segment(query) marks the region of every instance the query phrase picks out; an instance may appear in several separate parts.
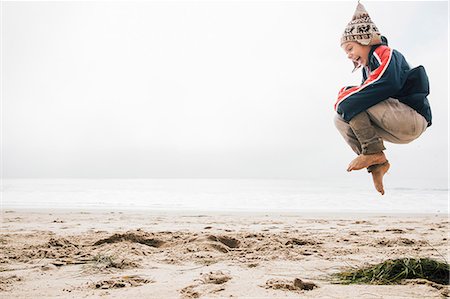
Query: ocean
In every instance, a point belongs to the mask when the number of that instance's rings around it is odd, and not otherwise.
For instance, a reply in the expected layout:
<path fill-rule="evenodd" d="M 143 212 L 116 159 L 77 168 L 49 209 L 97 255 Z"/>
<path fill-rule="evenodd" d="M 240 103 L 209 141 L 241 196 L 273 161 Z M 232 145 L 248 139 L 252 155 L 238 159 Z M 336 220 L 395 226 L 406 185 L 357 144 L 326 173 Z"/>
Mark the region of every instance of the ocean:
<path fill-rule="evenodd" d="M 385 183 L 386 194 L 382 196 L 374 190 L 370 180 L 318 180 L 254 179 L 2 179 L 1 206 L 3 210 L 26 209 L 54 209 L 132 211 L 199 211 L 262 212 L 327 213 L 435 213 L 443 214 L 448 213 L 448 182 L 434 182 L 433 184 L 408 180 L 401 183 Z"/>

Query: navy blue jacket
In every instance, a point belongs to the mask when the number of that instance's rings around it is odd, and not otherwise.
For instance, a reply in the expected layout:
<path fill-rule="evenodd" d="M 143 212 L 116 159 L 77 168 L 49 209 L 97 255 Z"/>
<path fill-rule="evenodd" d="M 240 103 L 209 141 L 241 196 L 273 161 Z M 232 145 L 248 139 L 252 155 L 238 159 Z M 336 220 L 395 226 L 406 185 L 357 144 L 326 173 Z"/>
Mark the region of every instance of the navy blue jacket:
<path fill-rule="evenodd" d="M 342 88 L 339 92 L 337 101 L 334 106 L 336 111 L 347 121 L 350 121 L 354 116 L 388 98 L 396 98 L 401 102 L 411 107 L 425 118 L 429 127 L 432 123 L 432 118 L 430 106 L 427 97 L 429 94 L 429 84 L 428 77 L 423 66 L 421 66 L 411 69 L 403 55 L 399 52 L 388 47 L 386 43 L 372 46 L 369 55 L 369 65 L 363 68 L 363 81 L 361 85 Z"/>

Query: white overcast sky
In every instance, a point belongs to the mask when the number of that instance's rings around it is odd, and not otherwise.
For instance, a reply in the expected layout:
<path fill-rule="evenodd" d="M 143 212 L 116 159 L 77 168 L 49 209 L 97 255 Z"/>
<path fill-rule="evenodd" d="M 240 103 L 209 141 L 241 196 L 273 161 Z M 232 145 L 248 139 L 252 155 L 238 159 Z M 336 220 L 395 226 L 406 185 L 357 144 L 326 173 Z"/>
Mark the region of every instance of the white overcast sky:
<path fill-rule="evenodd" d="M 27 177 L 111 177 L 124 178 L 147 177 L 308 178 L 349 176 L 344 170 L 354 155 L 333 125 L 333 106 L 338 91 L 342 86 L 360 83 L 361 73 L 351 74 L 352 66 L 339 45 L 340 36 L 353 14 L 357 1 L 345 2 L 206 1 L 132 2 L 2 2 L 1 28 L 2 56 L 2 172 L 4 178 Z M 448 171 L 448 2 L 382 2 L 362 1 L 372 18 L 391 46 L 403 53 L 412 66 L 424 65 L 430 77 L 433 126 L 418 140 L 408 145 L 386 144 L 388 157 L 392 164 L 391 178 L 447 179 Z"/>

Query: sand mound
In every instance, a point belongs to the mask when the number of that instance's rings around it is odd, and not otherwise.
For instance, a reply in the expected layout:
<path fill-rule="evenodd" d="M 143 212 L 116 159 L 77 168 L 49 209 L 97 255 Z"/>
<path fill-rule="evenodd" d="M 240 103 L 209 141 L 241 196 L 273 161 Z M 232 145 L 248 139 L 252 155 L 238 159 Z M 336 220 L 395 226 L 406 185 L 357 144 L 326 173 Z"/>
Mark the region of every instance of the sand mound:
<path fill-rule="evenodd" d="M 222 284 L 230 280 L 232 277 L 226 274 L 221 271 L 214 271 L 216 272 L 211 272 L 202 275 L 201 280 L 203 283 L 216 284 Z"/>
<path fill-rule="evenodd" d="M 157 248 L 161 247 L 165 242 L 154 238 L 148 238 L 147 234 L 143 233 L 139 233 L 127 232 L 128 233 L 120 234 L 115 234 L 108 238 L 99 240 L 94 243 L 93 246 L 96 246 L 107 243 L 115 243 L 127 241 L 135 243 L 138 243 Z"/>
<path fill-rule="evenodd" d="M 283 279 L 271 279 L 266 282 L 265 288 L 272 289 L 288 290 L 293 291 L 312 290 L 317 287 L 317 285 L 311 282 L 307 282 L 302 280 L 298 278 L 295 278 L 294 281 Z"/>
<path fill-rule="evenodd" d="M 22 253 L 18 250 L 12 250 L 10 258 L 15 259 L 26 262 L 32 259 L 66 259 L 69 257 L 76 260 L 85 260 L 90 258 L 90 252 L 84 246 L 77 244 L 73 243 L 65 238 L 51 238 L 48 242 L 38 245 L 32 245 L 24 249 Z"/>
<path fill-rule="evenodd" d="M 241 242 L 238 240 L 234 238 L 226 236 L 218 236 L 210 235 L 209 237 L 208 235 L 208 240 L 213 241 L 219 242 L 230 248 L 237 248 L 240 246 Z"/>
<path fill-rule="evenodd" d="M 54 239 L 56 238 L 51 238 L 47 244 L 47 245 L 49 248 L 54 247 L 79 247 L 78 245 L 74 244 L 68 240 L 64 238 L 60 238 Z"/>

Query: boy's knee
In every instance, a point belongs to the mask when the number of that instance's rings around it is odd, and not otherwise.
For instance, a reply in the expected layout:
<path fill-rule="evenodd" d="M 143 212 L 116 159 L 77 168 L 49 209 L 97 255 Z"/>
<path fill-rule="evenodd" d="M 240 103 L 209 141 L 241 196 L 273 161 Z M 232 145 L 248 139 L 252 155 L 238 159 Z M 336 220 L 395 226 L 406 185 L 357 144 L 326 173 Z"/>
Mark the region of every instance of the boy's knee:
<path fill-rule="evenodd" d="M 334 123 L 336 128 L 341 134 L 346 136 L 351 135 L 353 134 L 352 130 L 349 124 L 341 115 L 337 114 L 336 114 L 334 118 Z"/>

